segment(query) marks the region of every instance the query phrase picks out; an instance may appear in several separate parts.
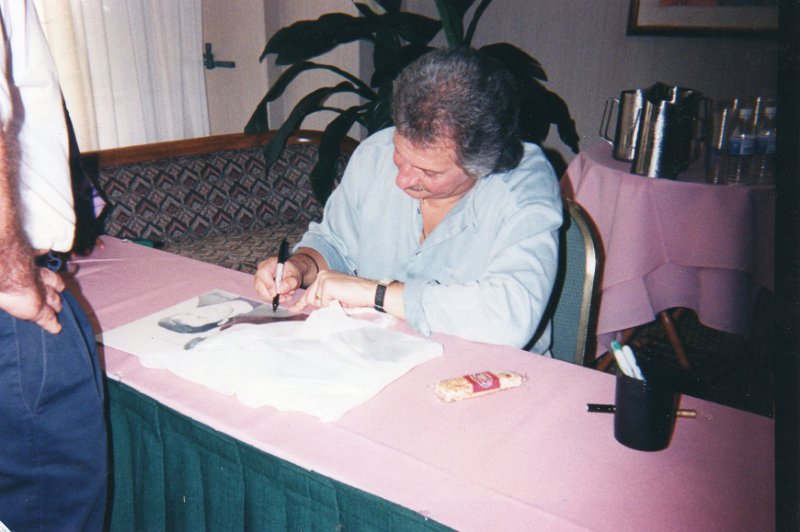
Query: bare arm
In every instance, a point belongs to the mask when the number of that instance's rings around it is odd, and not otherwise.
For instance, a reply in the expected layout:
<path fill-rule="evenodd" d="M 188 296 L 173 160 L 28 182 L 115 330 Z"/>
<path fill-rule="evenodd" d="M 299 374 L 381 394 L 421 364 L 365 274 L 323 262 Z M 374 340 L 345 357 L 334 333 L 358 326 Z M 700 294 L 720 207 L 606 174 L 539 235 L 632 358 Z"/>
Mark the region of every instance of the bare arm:
<path fill-rule="evenodd" d="M 0 130 L 0 248 L 3 252 L 0 256 L 0 308 L 17 318 L 35 322 L 50 333 L 57 333 L 62 329 L 57 319 L 57 314 L 61 309 L 60 293 L 64 288 L 63 281 L 58 274 L 44 268 L 37 268 L 33 261 L 35 252 L 31 248 L 23 234 L 19 209 L 20 203 L 16 175 L 9 160 L 9 144 L 5 133 Z"/>
<path fill-rule="evenodd" d="M 323 270 L 316 278 L 303 295 L 293 306 L 293 310 L 298 310 L 307 306 L 316 307 L 328 306 L 332 301 L 336 301 L 347 307 L 370 307 L 374 305 L 376 291 L 378 285 L 377 281 L 358 277 L 328 270 Z M 405 319 L 403 296 L 404 284 L 400 282 L 394 282 L 387 288 L 384 296 L 383 307 L 384 311 L 401 319 Z"/>

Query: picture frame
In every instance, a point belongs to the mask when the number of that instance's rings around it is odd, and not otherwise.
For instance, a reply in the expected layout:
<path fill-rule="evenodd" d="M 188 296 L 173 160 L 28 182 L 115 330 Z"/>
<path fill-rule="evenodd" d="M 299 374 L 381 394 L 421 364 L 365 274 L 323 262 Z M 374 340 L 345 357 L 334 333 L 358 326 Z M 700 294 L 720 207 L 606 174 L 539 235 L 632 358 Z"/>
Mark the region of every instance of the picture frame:
<path fill-rule="evenodd" d="M 767 37 L 776 35 L 778 27 L 778 0 L 631 0 L 627 30 L 628 35 L 681 35 L 714 36 Z"/>

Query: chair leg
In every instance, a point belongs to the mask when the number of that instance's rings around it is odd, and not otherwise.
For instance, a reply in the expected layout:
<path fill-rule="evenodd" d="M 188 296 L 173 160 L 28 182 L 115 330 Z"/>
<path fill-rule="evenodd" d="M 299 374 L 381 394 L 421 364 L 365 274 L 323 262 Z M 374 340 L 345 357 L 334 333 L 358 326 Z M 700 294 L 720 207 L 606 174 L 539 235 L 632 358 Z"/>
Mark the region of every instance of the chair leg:
<path fill-rule="evenodd" d="M 595 369 L 604 373 L 606 369 L 611 362 L 613 357 L 609 350 L 604 356 L 600 358 L 599 362 L 596 364 Z"/>
<path fill-rule="evenodd" d="M 687 370 L 690 369 L 690 365 L 686 356 L 682 343 L 680 339 L 673 319 L 668 310 L 665 310 L 657 314 L 665 330 L 668 339 L 682 368 Z"/>

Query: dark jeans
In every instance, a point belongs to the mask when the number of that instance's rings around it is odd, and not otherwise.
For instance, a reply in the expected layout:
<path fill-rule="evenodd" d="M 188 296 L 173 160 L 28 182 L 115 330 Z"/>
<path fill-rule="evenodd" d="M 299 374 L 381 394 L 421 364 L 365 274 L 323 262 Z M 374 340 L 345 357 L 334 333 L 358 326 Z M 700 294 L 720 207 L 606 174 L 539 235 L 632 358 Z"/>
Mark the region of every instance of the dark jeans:
<path fill-rule="evenodd" d="M 24 532 L 38 530 L 56 531 L 102 530 L 107 490 L 107 441 L 104 411 L 104 390 L 94 337 L 85 314 L 71 295 L 64 291 L 62 298 L 63 309 L 59 316 L 63 331 L 56 335 L 48 333 L 32 322 L 19 320 L 0 310 L 0 520 L 13 531 Z"/>

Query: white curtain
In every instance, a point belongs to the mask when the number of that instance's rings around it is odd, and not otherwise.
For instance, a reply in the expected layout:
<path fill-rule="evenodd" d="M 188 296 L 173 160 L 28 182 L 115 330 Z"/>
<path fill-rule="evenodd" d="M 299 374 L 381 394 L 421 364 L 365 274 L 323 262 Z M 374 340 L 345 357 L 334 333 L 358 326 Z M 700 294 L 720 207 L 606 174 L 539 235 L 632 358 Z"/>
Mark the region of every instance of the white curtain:
<path fill-rule="evenodd" d="M 203 49 L 201 0 L 35 0 L 38 12 L 55 58 L 63 91 L 82 151 L 205 136 L 210 132 L 202 56 Z"/>

